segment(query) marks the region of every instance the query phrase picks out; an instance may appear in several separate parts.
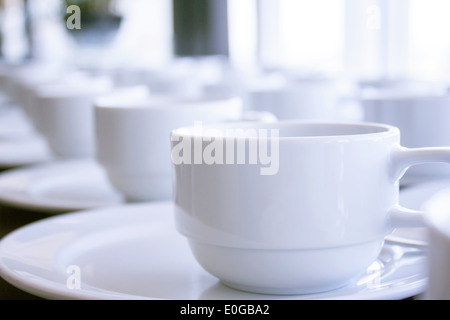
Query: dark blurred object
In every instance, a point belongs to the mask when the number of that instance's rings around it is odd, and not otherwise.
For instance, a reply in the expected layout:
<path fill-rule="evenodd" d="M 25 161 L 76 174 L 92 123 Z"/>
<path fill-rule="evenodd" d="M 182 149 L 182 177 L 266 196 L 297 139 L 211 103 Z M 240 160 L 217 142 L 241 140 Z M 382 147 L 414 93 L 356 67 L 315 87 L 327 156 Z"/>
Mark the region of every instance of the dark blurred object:
<path fill-rule="evenodd" d="M 32 211 L 27 211 L 9 207 L 0 203 L 0 241 L 5 236 L 14 231 L 28 224 L 48 217 L 41 213 L 37 213 Z M 0 300 L 43 300 L 43 299 L 32 294 L 23 291 L 12 285 L 2 278 L 0 276 Z"/>
<path fill-rule="evenodd" d="M 225 55 L 228 55 L 228 37 L 227 8 L 227 1 L 195 0 L 173 0 L 173 12 L 175 43 L 175 54 L 179 56 Z"/>
<path fill-rule="evenodd" d="M 31 211 L 22 210 L 10 207 L 0 203 L 0 241 L 5 236 L 14 231 L 28 224 L 49 217 L 44 214 Z M 7 281 L 0 277 L 0 300 L 41 300 L 43 299 L 25 292 L 11 285 Z M 5 172 L 5 169 L 0 169 L 0 173 Z"/>
<path fill-rule="evenodd" d="M 80 9 L 81 23 L 81 27 L 68 30 L 70 34 L 79 45 L 93 45 L 100 46 L 108 44 L 114 39 L 120 27 L 122 20 L 122 16 L 118 14 L 114 7 L 116 1 L 112 0 L 65 0 L 66 8 L 76 4 Z M 67 21 L 73 13 L 67 13 L 65 9 L 64 20 Z"/>

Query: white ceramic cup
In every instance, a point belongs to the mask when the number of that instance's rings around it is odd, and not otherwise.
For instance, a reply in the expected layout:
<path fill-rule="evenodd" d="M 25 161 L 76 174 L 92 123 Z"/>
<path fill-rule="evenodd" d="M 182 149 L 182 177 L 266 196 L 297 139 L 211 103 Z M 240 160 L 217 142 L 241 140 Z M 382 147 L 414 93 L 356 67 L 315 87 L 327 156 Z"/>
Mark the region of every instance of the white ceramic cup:
<path fill-rule="evenodd" d="M 225 125 L 199 128 L 191 127 L 174 130 L 171 135 L 174 170 L 174 184 L 175 218 L 177 230 L 187 238 L 195 258 L 205 269 L 231 287 L 252 292 L 272 294 L 300 294 L 326 291 L 344 286 L 367 269 L 376 259 L 383 245 L 384 238 L 396 228 L 423 226 L 423 214 L 402 208 L 398 204 L 400 178 L 408 167 L 419 163 L 450 161 L 450 148 L 408 149 L 400 146 L 400 133 L 397 128 L 381 124 L 358 123 L 354 124 L 293 122 L 262 123 Z M 199 159 L 191 159 L 195 153 Z"/>
<path fill-rule="evenodd" d="M 428 250 L 427 254 L 428 268 L 428 278 L 427 289 L 421 298 L 429 300 L 450 300 L 450 189 L 444 189 L 431 197 L 425 204 L 423 209 L 426 213 L 426 222 L 428 234 Z"/>
<path fill-rule="evenodd" d="M 34 81 L 38 79 L 48 79 L 53 78 L 62 73 L 68 69 L 51 63 L 29 62 L 28 63 L 12 64 L 9 65 L 3 69 L 2 76 L 0 76 L 2 85 L 1 86 L 7 93 L 13 103 L 21 107 L 22 97 L 21 85 L 23 82 Z"/>
<path fill-rule="evenodd" d="M 95 140 L 94 121 L 93 102 L 96 97 L 107 93 L 113 88 L 111 82 L 106 78 L 96 78 L 87 80 L 81 83 L 76 83 L 52 84 L 38 87 L 34 93 L 34 97 L 32 103 L 32 121 L 36 130 L 45 137 L 51 150 L 56 157 L 63 158 L 93 157 L 95 153 Z"/>
<path fill-rule="evenodd" d="M 424 93 L 414 93 L 396 90 L 388 92 L 383 90 L 362 95 L 362 104 L 365 121 L 370 122 L 384 123 L 398 127 L 401 132 L 401 144 L 406 147 L 412 148 L 427 147 L 439 147 L 450 146 L 450 127 L 448 121 L 450 118 L 450 94 Z M 424 164 L 413 168 L 412 167 L 404 178 L 405 183 L 419 181 L 427 178 L 434 177 L 450 176 L 450 167 L 443 164 L 434 165 Z"/>
<path fill-rule="evenodd" d="M 286 92 L 286 88 L 287 80 L 285 76 L 280 74 L 265 74 L 260 76 L 249 79 L 242 85 L 243 89 L 241 89 L 245 104 L 245 107 L 250 110 L 259 110 L 271 112 L 274 114 L 278 112 L 278 117 L 283 115 L 281 109 L 284 108 L 283 104 L 284 95 Z"/>
<path fill-rule="evenodd" d="M 360 80 L 357 84 L 360 89 L 363 93 L 366 92 L 398 93 L 400 92 L 404 94 L 419 94 L 442 93 L 446 91 L 446 87 L 444 83 L 423 80 L 419 79 L 411 78 L 402 78 L 381 78 Z"/>
<path fill-rule="evenodd" d="M 324 77 L 302 77 L 277 75 L 265 75 L 259 80 L 247 85 L 244 95 L 249 109 L 260 111 L 266 111 L 271 113 L 281 120 L 295 120 L 293 119 L 324 121 L 333 119 L 336 115 L 339 101 L 339 92 L 338 83 L 335 79 Z"/>
<path fill-rule="evenodd" d="M 146 201 L 172 199 L 172 170 L 170 156 L 170 146 L 169 139 L 171 131 L 179 127 L 193 125 L 198 121 L 206 123 L 213 123 L 238 120 L 243 118 L 242 103 L 240 98 L 227 97 L 190 99 L 167 97 L 152 96 L 148 99 L 141 100 L 131 99 L 110 99 L 106 97 L 96 101 L 95 106 L 96 129 L 97 135 L 97 160 L 105 169 L 112 185 L 130 201 Z"/>
<path fill-rule="evenodd" d="M 16 79 L 15 88 L 18 104 L 25 112 L 25 113 L 32 124 L 34 116 L 33 114 L 36 110 L 34 100 L 39 93 L 41 89 L 45 90 L 47 88 L 58 88 L 77 86 L 85 82 L 89 82 L 92 78 L 88 75 L 82 72 L 76 71 L 70 71 L 66 70 L 65 72 L 50 72 L 32 77 L 28 77 L 21 79 Z"/>
<path fill-rule="evenodd" d="M 301 119 L 321 121 L 332 120 L 336 114 L 339 101 L 339 94 L 338 81 L 333 78 L 322 76 L 313 76 L 311 77 L 293 77 L 288 80 L 287 87 L 287 92 L 285 98 L 285 107 L 280 116 L 276 116 L 280 119 Z"/>

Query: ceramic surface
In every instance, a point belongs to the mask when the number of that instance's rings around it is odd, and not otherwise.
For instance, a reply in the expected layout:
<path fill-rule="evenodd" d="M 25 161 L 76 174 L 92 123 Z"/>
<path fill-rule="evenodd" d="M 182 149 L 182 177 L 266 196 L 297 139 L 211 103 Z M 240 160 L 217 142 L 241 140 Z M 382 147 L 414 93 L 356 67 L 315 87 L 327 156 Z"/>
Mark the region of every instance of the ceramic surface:
<path fill-rule="evenodd" d="M 24 209 L 29 209 L 50 214 L 115 205 L 123 203 L 123 196 L 111 186 L 101 166 L 90 160 L 74 160 L 72 161 L 55 161 L 6 171 L 0 174 L 0 201 L 11 206 Z"/>
<path fill-rule="evenodd" d="M 450 95 L 446 94 L 415 92 L 405 92 L 393 90 L 393 92 L 386 92 L 382 91 L 364 95 L 362 99 L 362 104 L 365 121 L 384 123 L 398 127 L 401 133 L 401 142 L 403 146 L 411 148 L 428 147 L 441 147 L 450 146 L 450 130 L 447 119 L 450 117 Z M 450 167 L 443 164 L 433 165 L 423 164 L 410 169 L 405 177 L 405 181 L 415 181 L 419 179 L 430 177 L 450 176 Z"/>
<path fill-rule="evenodd" d="M 0 168 L 5 169 L 9 169 L 23 166 L 32 165 L 54 160 L 54 156 L 50 149 L 46 140 L 41 136 L 32 134 L 30 135 L 24 135 L 19 137 L 4 139 L 0 140 Z"/>
<path fill-rule="evenodd" d="M 400 299 L 412 297 L 424 291 L 426 282 L 424 274 L 424 251 L 419 247 L 398 245 L 394 243 L 386 244 L 377 259 L 361 274 L 345 287 L 320 294 L 287 296 L 254 294 L 233 289 L 223 284 L 200 267 L 189 251 L 188 244 L 176 231 L 173 225 L 173 205 L 169 203 L 154 203 L 150 204 L 138 204 L 73 213 L 47 219 L 22 228 L 6 236 L 0 243 L 0 276 L 19 288 L 41 297 L 51 299 L 140 299 L 223 300 L 260 300 L 285 299 L 300 300 L 323 299 Z"/>
<path fill-rule="evenodd" d="M 282 78 L 271 75 L 255 81 L 251 82 L 244 87 L 244 95 L 246 99 L 247 109 L 272 112 L 279 120 L 291 120 L 295 119 L 310 120 L 330 120 L 336 117 L 337 113 L 339 98 L 339 88 L 338 83 L 335 79 L 323 77 L 303 77 L 284 75 Z"/>
<path fill-rule="evenodd" d="M 56 155 L 63 158 L 86 157 L 92 157 L 95 153 L 95 135 L 93 112 L 93 102 L 96 97 L 109 92 L 112 88 L 111 82 L 105 78 L 98 78 L 80 83 L 70 84 L 52 84 L 45 86 L 40 86 L 35 93 L 34 101 L 33 116 L 33 122 L 37 131 L 41 133 L 47 140 L 50 148 Z"/>
<path fill-rule="evenodd" d="M 448 187 L 434 194 L 424 206 L 424 209 L 427 213 L 426 219 L 427 225 L 429 248 L 427 258 L 427 271 L 429 280 L 426 292 L 422 298 L 433 300 L 449 300 L 450 298 L 450 210 L 450 190 Z"/>
<path fill-rule="evenodd" d="M 356 124 L 303 122 L 292 121 L 267 124 L 242 124 L 213 126 L 199 132 L 194 128 L 182 128 L 172 133 L 173 149 L 178 150 L 181 143 L 187 141 L 183 154 L 196 155 L 196 146 L 200 146 L 200 155 L 208 154 L 212 145 L 223 146 L 223 159 L 227 159 L 228 142 L 238 146 L 247 143 L 244 149 L 249 157 L 252 143 L 271 142 L 272 163 L 196 162 L 188 158 L 174 164 L 176 225 L 180 233 L 187 237 L 197 259 L 211 273 L 239 288 L 245 287 L 263 293 L 305 293 L 305 287 L 310 292 L 339 287 L 369 265 L 378 255 L 385 237 L 398 227 L 423 227 L 423 213 L 398 206 L 399 180 L 407 168 L 417 163 L 450 161 L 450 149 L 408 149 L 400 146 L 400 134 L 398 129 L 387 125 L 362 123 Z M 236 135 L 237 130 L 278 130 L 278 136 L 250 137 Z M 259 265 L 260 273 L 250 272 L 252 264 L 247 259 L 251 254 L 255 265 Z M 293 269 L 300 264 L 305 272 L 299 276 Z M 220 265 L 229 265 L 236 261 L 225 275 Z M 264 169 L 279 169 L 271 174 L 264 174 Z M 277 257 L 283 257 L 281 262 L 275 266 L 267 261 L 281 261 Z M 207 256 L 214 256 L 217 263 L 211 264 Z M 340 260 L 335 257 L 338 251 L 346 258 Z M 340 268 L 332 268 L 340 261 Z M 325 284 L 320 281 L 327 277 Z"/>
<path fill-rule="evenodd" d="M 160 96 L 156 97 L 152 96 L 148 99 L 140 100 L 121 100 L 105 98 L 97 100 L 95 110 L 97 149 L 97 158 L 99 162 L 105 169 L 112 184 L 131 201 L 167 200 L 172 198 L 172 185 L 170 151 L 170 133 L 173 129 L 188 125 L 193 125 L 199 121 L 206 123 L 213 123 L 240 119 L 242 115 L 242 101 L 237 98 L 174 99 L 169 97 Z"/>

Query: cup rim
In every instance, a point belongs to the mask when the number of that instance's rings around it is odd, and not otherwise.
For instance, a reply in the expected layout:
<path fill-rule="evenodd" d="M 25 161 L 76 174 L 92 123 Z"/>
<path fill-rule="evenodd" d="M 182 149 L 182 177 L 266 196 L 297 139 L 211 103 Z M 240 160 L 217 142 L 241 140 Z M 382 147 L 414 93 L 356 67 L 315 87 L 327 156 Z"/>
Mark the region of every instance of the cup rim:
<path fill-rule="evenodd" d="M 299 120 L 286 120 L 267 123 L 261 122 L 241 122 L 223 123 L 212 125 L 205 125 L 203 129 L 213 129 L 206 132 L 211 134 L 206 134 L 202 131 L 199 132 L 198 127 L 190 126 L 178 128 L 171 131 L 171 137 L 172 141 L 178 141 L 183 138 L 200 139 L 225 138 L 224 131 L 216 131 L 216 129 L 221 128 L 225 130 L 234 128 L 239 129 L 245 128 L 256 129 L 278 129 L 282 126 L 290 126 L 331 127 L 333 126 L 342 128 L 347 127 L 366 129 L 371 129 L 371 132 L 367 132 L 343 134 L 303 135 L 305 136 L 277 136 L 277 139 L 284 141 L 300 141 L 304 142 L 313 141 L 324 140 L 324 141 L 349 139 L 354 140 L 370 140 L 374 138 L 385 138 L 399 136 L 401 131 L 395 126 L 386 124 L 370 122 L 328 122 Z M 238 140 L 246 140 L 259 139 L 258 137 L 235 135 L 231 132 L 226 132 L 229 134 L 226 138 L 232 138 Z"/>
<path fill-rule="evenodd" d="M 187 107 L 192 108 L 205 108 L 211 104 L 218 105 L 225 103 L 237 104 L 242 105 L 243 103 L 242 99 L 238 96 L 219 95 L 194 97 L 179 97 L 167 95 L 154 95 L 150 94 L 149 96 L 142 99 L 135 99 L 131 98 L 129 102 L 120 102 L 117 100 L 112 100 L 107 96 L 98 97 L 94 102 L 94 108 L 101 110 L 121 111 L 128 110 L 174 110 L 172 109 Z"/>
<path fill-rule="evenodd" d="M 447 91 L 437 87 L 433 88 L 424 88 L 423 90 L 419 90 L 410 88 L 380 88 L 369 87 L 360 89 L 359 97 L 361 101 L 410 101 L 433 100 L 439 100 L 450 99 L 450 96 Z"/>
<path fill-rule="evenodd" d="M 107 93 L 113 89 L 113 85 L 109 78 L 101 78 L 87 79 L 83 84 L 57 83 L 51 83 L 40 85 L 33 87 L 28 87 L 35 97 L 37 99 L 71 99 L 80 97 L 83 98 L 91 98 L 93 99 L 97 96 Z"/>

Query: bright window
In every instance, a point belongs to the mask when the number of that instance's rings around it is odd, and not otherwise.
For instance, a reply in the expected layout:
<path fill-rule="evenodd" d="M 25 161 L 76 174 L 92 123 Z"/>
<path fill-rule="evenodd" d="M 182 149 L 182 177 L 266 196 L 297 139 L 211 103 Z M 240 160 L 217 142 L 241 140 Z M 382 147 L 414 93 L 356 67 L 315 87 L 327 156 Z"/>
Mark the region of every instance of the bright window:
<path fill-rule="evenodd" d="M 450 1 L 446 0 L 409 0 L 409 34 L 407 35 L 409 44 L 408 57 L 408 72 L 414 76 L 432 79 L 443 80 L 447 80 L 450 74 L 450 35 L 448 31 L 450 30 Z"/>
<path fill-rule="evenodd" d="M 343 71 L 350 75 L 361 78 L 394 77 L 410 76 L 434 80 L 447 80 L 450 73 L 450 10 L 450 0 L 276 0 L 258 0 L 260 8 L 260 56 L 263 62 L 282 67 L 331 72 Z"/>
<path fill-rule="evenodd" d="M 285 67 L 331 71 L 340 71 L 343 66 L 343 60 L 345 37 L 345 2 L 342 0 L 278 0 L 279 4 L 279 14 L 280 50 L 279 55 L 281 64 Z"/>

